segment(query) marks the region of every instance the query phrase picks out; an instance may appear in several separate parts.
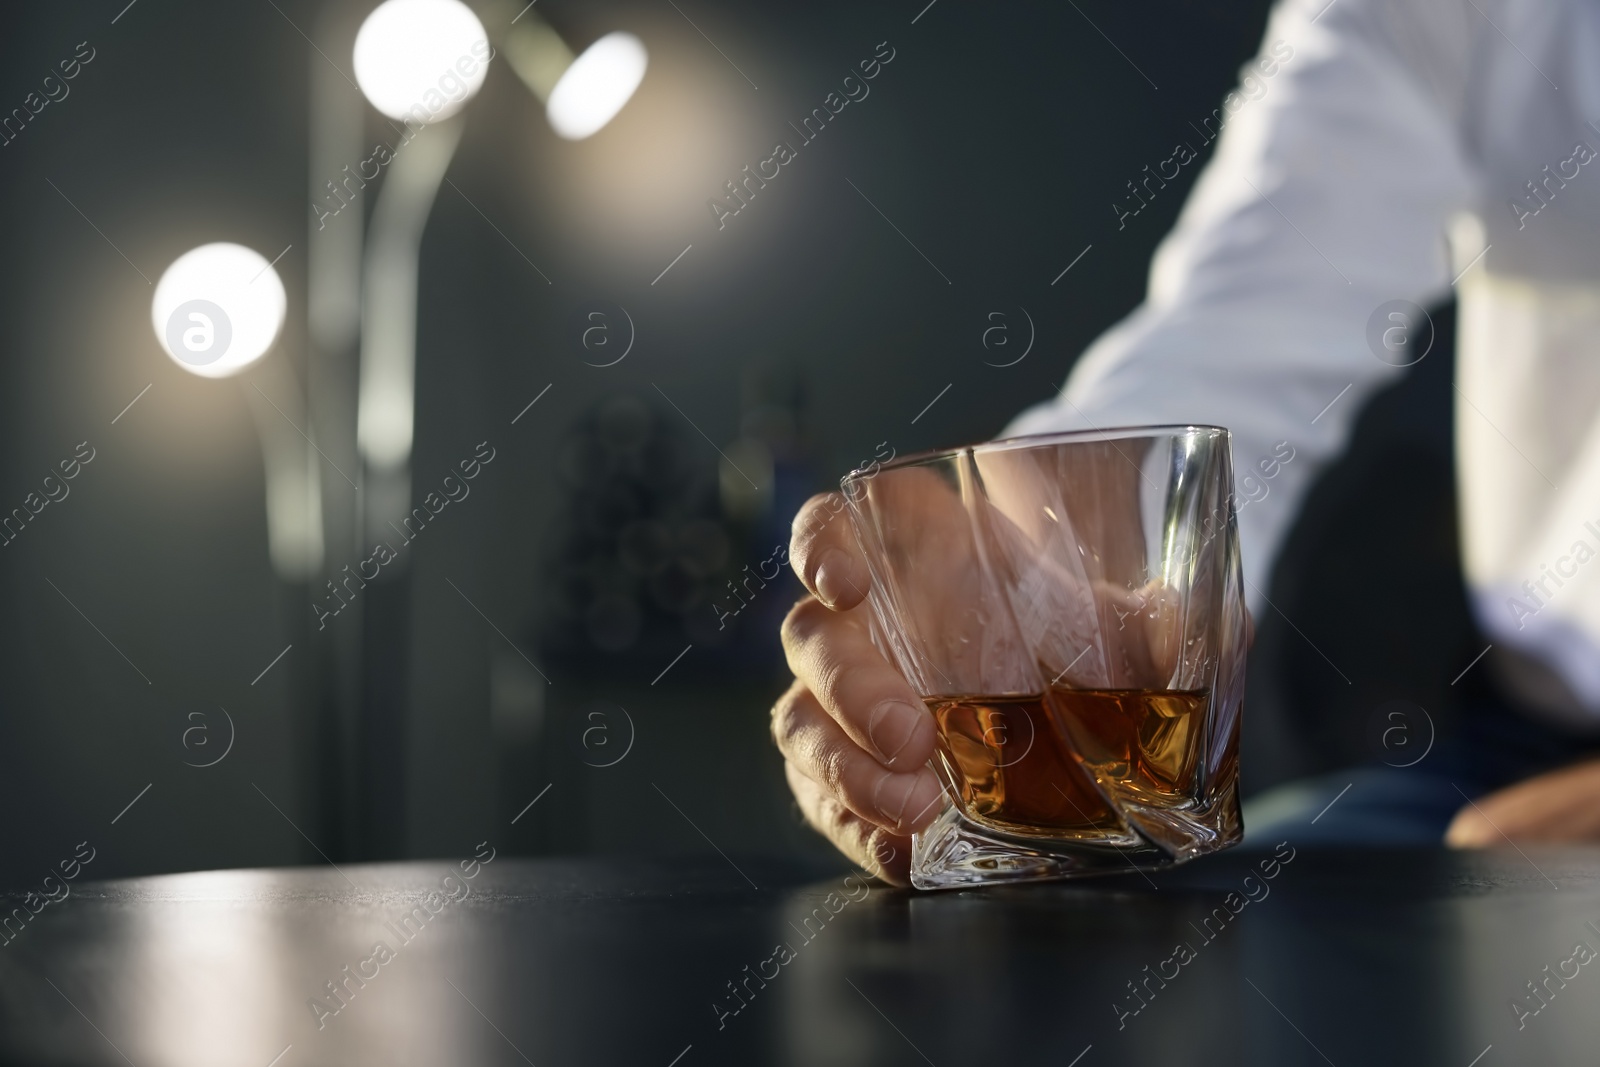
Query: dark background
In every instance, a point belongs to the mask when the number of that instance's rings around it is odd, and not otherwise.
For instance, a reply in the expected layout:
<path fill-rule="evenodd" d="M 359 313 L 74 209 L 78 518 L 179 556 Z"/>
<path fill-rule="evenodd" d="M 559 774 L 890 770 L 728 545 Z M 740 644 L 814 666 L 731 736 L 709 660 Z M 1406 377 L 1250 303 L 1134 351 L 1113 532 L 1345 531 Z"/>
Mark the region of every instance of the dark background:
<path fill-rule="evenodd" d="M 0 498 L 11 508 L 84 439 L 98 457 L 0 558 L 0 884 L 25 885 L 88 838 L 97 877 L 201 868 L 464 854 L 486 837 L 505 852 L 824 852 L 794 812 L 767 736 L 767 707 L 787 682 L 775 631 L 798 586 L 774 582 L 720 633 L 707 590 L 770 557 L 796 504 L 887 444 L 901 453 L 984 438 L 1058 387 L 1077 352 L 1141 300 L 1147 261 L 1199 168 L 1192 167 L 1120 233 L 1110 203 L 1220 101 L 1260 39 L 1266 4 L 958 3 L 908 4 L 540 3 L 537 10 L 577 49 L 614 28 L 642 36 L 652 64 L 633 102 L 593 139 L 562 142 L 504 62 L 492 64 L 423 241 L 414 485 L 419 496 L 486 438 L 498 456 L 358 611 L 314 629 L 309 588 L 276 579 L 267 556 L 261 457 L 242 382 L 190 377 L 161 352 L 149 324 L 150 281 L 188 247 L 228 239 L 281 258 L 289 321 L 273 354 L 312 384 L 316 435 L 334 460 L 353 461 L 349 357 L 318 356 L 307 342 L 308 142 L 316 65 L 349 66 L 348 38 L 319 55 L 301 32 L 332 42 L 371 5 L 278 0 L 145 0 L 97 2 L 19 7 L 0 45 L 0 108 L 10 109 L 85 39 L 97 57 L 0 155 Z M 1348 686 L 1275 614 L 1261 619 L 1247 708 L 1246 776 L 1252 787 L 1365 757 L 1364 725 L 1383 701 L 1407 696 L 1448 724 L 1448 681 L 1473 653 L 1455 566 L 1447 344 L 1367 407 L 1350 457 L 1320 482 L 1279 568 L 1272 599 L 1354 682 Z M 721 232 L 705 205 L 886 40 L 896 51 L 864 100 L 849 107 Z M 700 531 L 665 595 L 618 541 L 630 523 L 651 519 Z M 588 310 L 626 307 L 638 337 L 626 361 L 598 369 L 579 342 Z M 994 311 L 1017 323 L 1024 308 L 1038 329 L 1029 358 L 1006 368 L 980 343 Z M 183 731 L 224 707 L 237 734 L 225 761 L 196 769 Z M 773 462 L 750 498 L 719 467 L 718 450 Z M 328 574 L 366 552 L 330 527 Z M 351 507 L 351 486 L 324 468 L 327 513 Z M 369 141 L 387 135 L 367 108 Z"/>

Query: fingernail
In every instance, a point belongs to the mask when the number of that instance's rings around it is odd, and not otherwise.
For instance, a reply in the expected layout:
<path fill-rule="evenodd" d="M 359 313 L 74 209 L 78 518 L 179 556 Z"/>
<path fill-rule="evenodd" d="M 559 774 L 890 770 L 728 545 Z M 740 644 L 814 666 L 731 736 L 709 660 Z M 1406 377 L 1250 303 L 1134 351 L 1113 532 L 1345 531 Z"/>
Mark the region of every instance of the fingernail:
<path fill-rule="evenodd" d="M 879 760 L 887 766 L 893 765 L 896 759 L 915 734 L 920 716 L 918 710 L 901 701 L 889 700 L 881 703 L 874 708 L 869 719 L 867 733 Z"/>
<path fill-rule="evenodd" d="M 907 806 L 918 785 L 918 777 L 913 774 L 884 773 L 874 790 L 873 803 L 874 808 L 891 821 L 894 826 L 898 827 Z"/>
<path fill-rule="evenodd" d="M 814 580 L 819 598 L 832 609 L 852 586 L 853 561 L 850 556 L 841 549 L 829 548 L 820 558 Z"/>
<path fill-rule="evenodd" d="M 926 817 L 936 809 L 942 790 L 931 773 L 918 773 L 909 774 L 884 774 L 874 791 L 873 805 L 882 815 L 892 820 L 894 828 L 901 833 L 914 832 L 917 824 L 931 821 Z"/>

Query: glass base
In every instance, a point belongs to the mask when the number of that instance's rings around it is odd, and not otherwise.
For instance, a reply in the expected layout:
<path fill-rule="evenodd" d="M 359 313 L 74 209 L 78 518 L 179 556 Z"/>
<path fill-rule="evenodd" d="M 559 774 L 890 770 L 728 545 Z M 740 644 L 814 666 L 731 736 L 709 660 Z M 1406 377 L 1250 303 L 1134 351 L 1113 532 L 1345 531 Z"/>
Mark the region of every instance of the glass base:
<path fill-rule="evenodd" d="M 914 835 L 910 874 L 914 888 L 927 890 L 1062 879 L 1168 868 L 1238 843 L 1244 835 L 1236 788 L 1229 784 L 1205 810 L 1156 810 L 1127 805 L 1123 809 L 1137 838 L 1136 844 L 1118 845 L 1077 840 L 1019 836 L 995 830 L 965 817 L 948 799 L 944 810 L 926 830 Z"/>

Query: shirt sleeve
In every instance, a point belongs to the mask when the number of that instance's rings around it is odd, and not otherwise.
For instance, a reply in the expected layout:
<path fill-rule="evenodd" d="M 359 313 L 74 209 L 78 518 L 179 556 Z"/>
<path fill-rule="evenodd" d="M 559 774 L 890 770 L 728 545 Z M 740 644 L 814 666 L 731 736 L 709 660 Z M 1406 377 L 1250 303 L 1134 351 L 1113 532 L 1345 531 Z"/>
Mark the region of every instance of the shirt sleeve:
<path fill-rule="evenodd" d="M 1353 418 L 1371 393 L 1401 372 L 1388 351 L 1369 342 L 1369 322 L 1384 304 L 1401 299 L 1425 306 L 1449 292 L 1452 270 L 1444 236 L 1452 217 L 1475 200 L 1459 114 L 1471 36 L 1454 0 L 1286 0 L 1273 11 L 1259 57 L 1241 69 L 1242 85 L 1196 128 L 1217 137 L 1216 150 L 1151 264 L 1146 301 L 1087 349 L 1056 399 L 1024 412 L 1006 431 L 1015 434 L 1146 424 L 1201 423 L 1231 430 L 1247 598 L 1259 614 L 1278 547 L 1314 475 L 1345 446 Z M 1198 133 L 1146 174 L 1168 175 L 1205 142 Z M 1127 227 L 1140 201 L 1129 195 L 1112 208 Z"/>

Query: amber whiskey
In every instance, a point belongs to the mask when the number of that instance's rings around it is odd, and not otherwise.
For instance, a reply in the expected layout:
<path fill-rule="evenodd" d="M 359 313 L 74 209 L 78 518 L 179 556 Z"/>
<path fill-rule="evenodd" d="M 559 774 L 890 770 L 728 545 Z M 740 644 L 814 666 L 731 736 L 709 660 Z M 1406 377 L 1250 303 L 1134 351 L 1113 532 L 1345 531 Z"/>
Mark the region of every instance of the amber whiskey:
<path fill-rule="evenodd" d="M 1142 802 L 1163 806 L 1184 805 L 1195 795 L 1197 764 L 1209 701 L 1208 691 L 1125 689 L 1071 689 L 1052 687 L 1048 697 L 1073 751 L 1098 780 L 1117 793 Z"/>
<path fill-rule="evenodd" d="M 1209 701 L 1208 692 L 1127 689 L 1079 690 L 1052 687 L 1046 695 L 949 695 L 924 698 L 937 723 L 939 763 L 963 813 L 979 823 L 1017 834 L 1088 839 L 1121 837 L 1127 826 L 1094 782 L 1114 797 L 1162 807 L 1186 807 L 1195 795 L 1198 754 Z"/>
<path fill-rule="evenodd" d="M 938 725 L 938 753 L 945 776 L 963 813 L 976 821 L 1011 833 L 1092 839 L 1126 834 L 1126 825 L 1093 784 L 1089 773 L 1074 757 L 1043 695 L 953 695 L 924 698 Z"/>

